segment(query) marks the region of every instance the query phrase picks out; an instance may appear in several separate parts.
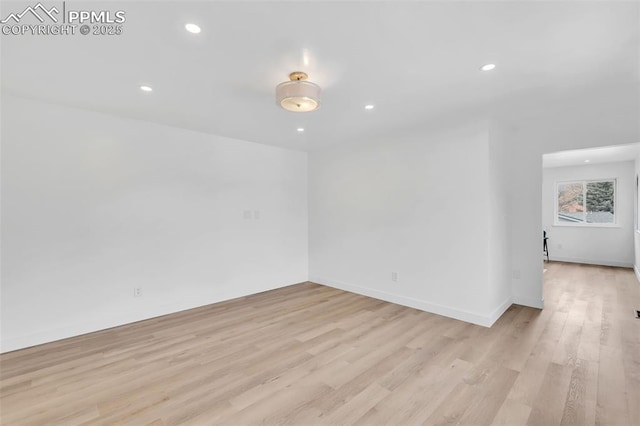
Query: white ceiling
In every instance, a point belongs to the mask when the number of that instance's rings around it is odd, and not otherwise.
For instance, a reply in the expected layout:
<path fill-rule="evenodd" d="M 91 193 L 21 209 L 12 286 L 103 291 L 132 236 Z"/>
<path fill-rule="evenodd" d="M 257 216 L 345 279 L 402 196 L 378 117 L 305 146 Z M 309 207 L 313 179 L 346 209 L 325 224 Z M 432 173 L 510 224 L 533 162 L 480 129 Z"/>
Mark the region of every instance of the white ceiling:
<path fill-rule="evenodd" d="M 447 115 L 478 114 L 488 116 L 528 92 L 587 90 L 599 84 L 636 84 L 638 69 L 638 3 L 588 2 L 258 2 L 146 2 L 66 2 L 77 9 L 125 10 L 127 19 L 121 36 L 1 36 L 2 88 L 4 92 L 113 114 L 289 148 L 309 150 L 349 141 L 365 140 L 380 135 L 393 135 L 435 122 Z M 323 89 L 322 109 L 311 113 L 290 113 L 275 107 L 274 88 L 294 70 L 303 70 Z M 22 9 L 31 3 L 2 2 L 2 15 Z M 200 35 L 189 34 L 183 27 L 189 21 L 203 27 Z M 480 72 L 479 66 L 490 62 L 498 64 L 493 72 Z M 146 94 L 137 89 L 140 84 L 151 85 L 155 91 Z M 370 102 L 377 106 L 370 112 L 362 107 Z M 537 103 L 526 108 L 545 108 Z M 305 133 L 295 131 L 304 126 Z"/>
<path fill-rule="evenodd" d="M 606 163 L 628 161 L 635 160 L 640 154 L 640 144 L 629 144 L 627 145 L 610 146 L 575 150 L 565 151 L 548 154 L 543 155 L 543 167 L 547 168 Z"/>

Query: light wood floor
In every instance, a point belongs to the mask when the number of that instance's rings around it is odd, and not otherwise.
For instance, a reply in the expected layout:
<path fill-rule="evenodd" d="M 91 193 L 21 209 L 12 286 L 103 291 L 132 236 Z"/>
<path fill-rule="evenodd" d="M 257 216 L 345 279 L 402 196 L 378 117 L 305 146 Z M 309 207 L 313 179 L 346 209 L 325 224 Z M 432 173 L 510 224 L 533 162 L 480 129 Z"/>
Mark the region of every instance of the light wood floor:
<path fill-rule="evenodd" d="M 303 284 L 2 355 L 1 360 L 1 424 L 138 424 L 333 424 L 488 424 L 521 425 L 592 424 L 640 425 L 640 320 L 632 318 L 633 308 L 640 308 L 640 287 L 630 269 L 551 263 L 545 275 L 545 310 L 513 306 L 489 329 L 313 284 Z"/>

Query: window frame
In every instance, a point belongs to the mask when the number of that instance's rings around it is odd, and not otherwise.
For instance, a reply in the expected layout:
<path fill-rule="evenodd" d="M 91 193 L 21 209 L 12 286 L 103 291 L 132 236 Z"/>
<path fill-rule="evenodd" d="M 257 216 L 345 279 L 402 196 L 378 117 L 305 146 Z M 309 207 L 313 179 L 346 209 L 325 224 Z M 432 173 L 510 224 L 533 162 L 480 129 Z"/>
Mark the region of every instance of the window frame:
<path fill-rule="evenodd" d="M 617 178 L 601 178 L 597 179 L 584 179 L 561 181 L 555 181 L 554 202 L 554 217 L 553 226 L 568 227 L 602 227 L 606 228 L 619 227 L 618 222 L 617 210 L 618 206 L 617 193 Z M 558 207 L 559 186 L 565 184 L 582 184 L 583 188 L 583 199 L 586 215 L 586 192 L 588 183 L 594 183 L 597 182 L 613 182 L 614 192 L 613 191 L 614 211 L 614 221 L 611 223 L 599 223 L 577 222 L 562 222 L 558 221 Z"/>

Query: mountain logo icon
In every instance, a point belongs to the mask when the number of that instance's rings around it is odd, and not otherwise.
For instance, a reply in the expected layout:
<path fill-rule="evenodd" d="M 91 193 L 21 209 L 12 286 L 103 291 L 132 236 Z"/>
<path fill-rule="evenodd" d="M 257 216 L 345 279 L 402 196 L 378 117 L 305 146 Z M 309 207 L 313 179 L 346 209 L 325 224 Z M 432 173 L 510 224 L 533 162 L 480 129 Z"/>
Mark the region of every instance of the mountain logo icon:
<path fill-rule="evenodd" d="M 39 2 L 34 6 L 28 6 L 25 10 L 20 13 L 11 13 L 4 19 L 0 21 L 0 23 L 5 24 L 12 20 L 16 23 L 19 23 L 24 16 L 30 14 L 36 17 L 41 23 L 45 22 L 45 18 L 47 17 L 57 24 L 58 20 L 54 15 L 59 13 L 58 9 L 55 7 L 48 9 L 43 5 Z"/>

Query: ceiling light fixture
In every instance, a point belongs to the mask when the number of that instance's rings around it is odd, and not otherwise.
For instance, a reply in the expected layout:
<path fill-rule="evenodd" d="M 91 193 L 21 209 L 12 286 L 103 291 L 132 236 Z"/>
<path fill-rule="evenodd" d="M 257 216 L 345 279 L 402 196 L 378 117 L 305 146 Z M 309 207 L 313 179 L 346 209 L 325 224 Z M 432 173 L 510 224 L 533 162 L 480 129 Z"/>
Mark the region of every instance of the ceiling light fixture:
<path fill-rule="evenodd" d="M 481 67 L 482 72 L 483 71 L 488 71 L 492 70 L 497 66 L 494 64 L 486 64 Z"/>
<path fill-rule="evenodd" d="M 587 159 L 588 160 L 583 161 L 586 163 L 589 163 L 591 161 Z"/>
<path fill-rule="evenodd" d="M 374 109 L 374 105 L 370 104 L 367 105 L 366 104 L 364 108 L 367 110 L 371 110 Z"/>
<path fill-rule="evenodd" d="M 145 92 L 150 92 L 154 90 L 149 86 L 145 85 L 141 85 L 140 87 L 139 85 L 140 90 L 144 91 Z"/>
<path fill-rule="evenodd" d="M 294 72 L 289 75 L 290 81 L 280 83 L 276 88 L 276 96 L 277 104 L 286 110 L 296 112 L 309 112 L 317 109 L 320 105 L 320 87 L 312 82 L 307 81 L 308 76 L 305 72 Z"/>
<path fill-rule="evenodd" d="M 191 33 L 196 34 L 200 33 L 201 32 L 201 28 L 197 25 L 192 23 L 188 23 L 185 25 L 185 29 Z"/>
<path fill-rule="evenodd" d="M 301 133 L 305 131 L 305 129 L 303 128 L 297 128 L 297 132 L 300 132 Z"/>

